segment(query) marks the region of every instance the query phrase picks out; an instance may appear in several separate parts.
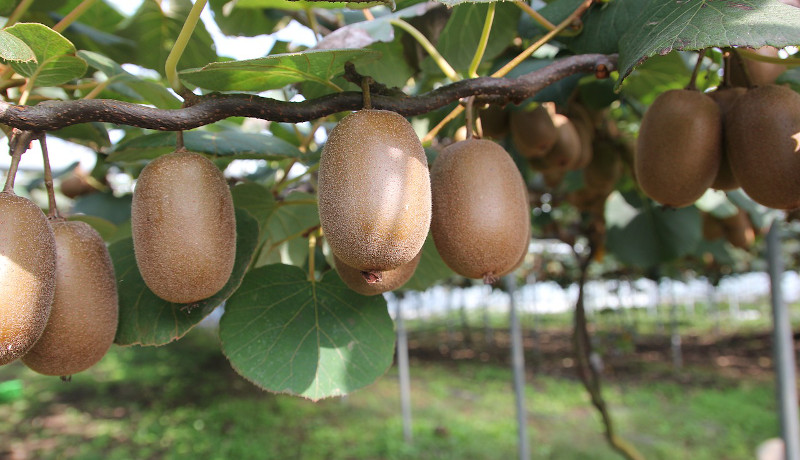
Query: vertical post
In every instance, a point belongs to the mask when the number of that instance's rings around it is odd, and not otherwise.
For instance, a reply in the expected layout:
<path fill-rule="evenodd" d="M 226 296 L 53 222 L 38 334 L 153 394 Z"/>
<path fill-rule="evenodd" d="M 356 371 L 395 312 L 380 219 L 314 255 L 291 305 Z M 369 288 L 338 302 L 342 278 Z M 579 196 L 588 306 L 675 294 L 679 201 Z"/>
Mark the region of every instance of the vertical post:
<path fill-rule="evenodd" d="M 508 275 L 504 279 L 510 298 L 510 318 L 512 357 L 513 383 L 515 394 L 518 431 L 518 451 L 520 460 L 529 460 L 530 456 L 527 432 L 527 414 L 524 401 L 525 379 L 523 342 L 521 326 L 517 310 L 516 293 L 516 278 L 512 275 Z"/>
<path fill-rule="evenodd" d="M 800 424 L 798 420 L 798 399 L 796 383 L 796 359 L 794 354 L 793 337 L 790 316 L 783 298 L 781 283 L 781 278 L 783 271 L 779 222 L 775 220 L 772 224 L 766 238 L 767 246 L 767 258 L 771 290 L 771 303 L 773 315 L 773 335 L 778 401 L 782 437 L 785 445 L 785 460 L 800 460 Z"/>
<path fill-rule="evenodd" d="M 492 289 L 491 285 L 484 286 L 483 301 L 483 311 L 484 333 L 485 343 L 490 347 L 494 345 L 493 328 L 491 324 L 491 319 L 489 310 L 490 308 L 490 298 L 492 293 Z"/>
<path fill-rule="evenodd" d="M 676 289 L 673 281 L 672 286 L 672 290 L 670 314 L 671 332 L 671 348 L 673 365 L 673 369 L 677 372 L 682 368 L 683 360 L 682 361 L 681 338 L 678 321 L 678 303 Z"/>
<path fill-rule="evenodd" d="M 410 378 L 407 335 L 403 318 L 403 312 L 400 298 L 395 300 L 396 310 L 397 348 L 397 361 L 400 389 L 401 409 L 403 425 L 403 436 L 405 441 L 410 444 L 413 441 L 411 425 L 412 424 L 411 413 Z"/>

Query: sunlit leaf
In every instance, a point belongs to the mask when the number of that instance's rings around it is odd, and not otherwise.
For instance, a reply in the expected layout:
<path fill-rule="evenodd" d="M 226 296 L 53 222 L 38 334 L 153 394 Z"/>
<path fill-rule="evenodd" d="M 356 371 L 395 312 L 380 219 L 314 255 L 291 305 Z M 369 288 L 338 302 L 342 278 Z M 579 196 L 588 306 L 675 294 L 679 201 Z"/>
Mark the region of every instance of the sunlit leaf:
<path fill-rule="evenodd" d="M 11 66 L 17 73 L 35 81 L 35 86 L 52 86 L 61 84 L 82 76 L 86 72 L 87 64 L 84 60 L 75 55 L 76 51 L 74 45 L 60 34 L 41 24 L 29 23 L 19 23 L 4 30 L 22 41 L 32 50 L 36 57 L 35 61 L 12 61 Z"/>
<path fill-rule="evenodd" d="M 294 266 L 275 264 L 254 270 L 246 276 L 240 288 L 227 302 L 225 312 L 220 322 L 220 335 L 223 351 L 237 372 L 261 388 L 274 392 L 295 394 L 314 400 L 346 394 L 371 383 L 383 374 L 392 363 L 394 346 L 393 325 L 383 296 L 364 297 L 347 288 L 332 269 L 318 282 L 310 281 L 304 271 Z"/>

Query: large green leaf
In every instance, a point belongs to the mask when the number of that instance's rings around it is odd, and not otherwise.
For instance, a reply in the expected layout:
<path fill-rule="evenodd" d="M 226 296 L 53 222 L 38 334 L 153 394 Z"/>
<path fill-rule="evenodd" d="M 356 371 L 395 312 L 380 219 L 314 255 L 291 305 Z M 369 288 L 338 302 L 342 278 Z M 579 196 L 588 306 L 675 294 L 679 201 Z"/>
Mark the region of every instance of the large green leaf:
<path fill-rule="evenodd" d="M 230 36 L 254 36 L 271 33 L 284 16 L 284 13 L 273 10 L 254 11 L 251 9 L 246 9 L 238 8 L 237 2 L 232 2 L 229 0 L 210 0 L 209 3 L 214 16 L 214 20 L 224 34 Z"/>
<path fill-rule="evenodd" d="M 112 244 L 109 249 L 114 265 L 118 286 L 120 311 L 118 328 L 115 343 L 122 345 L 139 345 L 158 346 L 177 340 L 209 314 L 235 291 L 238 289 L 250 262 L 258 240 L 258 226 L 256 221 L 244 210 L 236 210 L 237 239 L 236 244 L 236 259 L 232 274 L 226 285 L 215 295 L 207 299 L 188 305 L 170 303 L 158 297 L 149 290 L 143 280 L 136 264 L 132 239 L 128 238 Z"/>
<path fill-rule="evenodd" d="M 36 86 L 55 86 L 83 76 L 87 68 L 87 63 L 75 55 L 76 51 L 74 45 L 60 34 L 41 24 L 29 23 L 20 23 L 4 30 L 25 43 L 33 52 L 35 56 L 35 61 L 12 61 L 11 66 L 18 73 L 34 81 Z"/>
<path fill-rule="evenodd" d="M 444 262 L 436 249 L 432 236 L 429 234 L 422 248 L 422 256 L 416 270 L 411 278 L 401 289 L 408 290 L 424 291 L 438 282 L 449 278 L 456 275 Z"/>
<path fill-rule="evenodd" d="M 316 196 L 312 194 L 297 192 L 293 192 L 284 199 L 276 204 L 276 208 L 270 217 L 268 224 L 268 237 L 273 244 L 286 240 L 300 236 L 309 230 L 320 225 Z"/>
<path fill-rule="evenodd" d="M 26 43 L 12 34 L 5 30 L 0 30 L 0 58 L 6 61 L 35 61 L 36 57 L 33 51 Z"/>
<path fill-rule="evenodd" d="M 316 8 L 339 9 L 347 7 L 349 3 L 345 2 L 312 1 L 294 0 L 237 0 L 236 4 L 236 8 L 249 9 L 259 8 L 270 9 L 305 11 L 311 8 Z M 387 0 L 381 3 L 390 3 L 390 0 Z"/>
<path fill-rule="evenodd" d="M 379 58 L 379 52 L 357 49 L 337 50 L 316 50 L 293 53 L 280 54 L 249 60 L 211 63 L 200 69 L 187 70 L 180 73 L 182 80 L 192 85 L 211 90 L 222 91 L 247 91 L 258 92 L 281 88 L 289 84 L 311 81 L 324 85 L 331 86 L 330 80 L 344 72 L 345 62 Z"/>
<path fill-rule="evenodd" d="M 260 241 L 266 231 L 268 223 L 276 207 L 276 203 L 271 192 L 268 188 L 253 182 L 242 182 L 231 189 L 235 207 L 248 211 L 253 218 L 255 218 L 259 225 L 261 235 Z"/>
<path fill-rule="evenodd" d="M 189 0 L 174 0 L 169 2 L 170 11 L 164 13 L 156 0 L 144 0 L 137 12 L 126 22 L 124 28 L 118 32 L 121 36 L 135 41 L 137 45 L 129 55 L 129 62 L 164 73 L 165 69 L 166 58 L 172 49 L 192 5 Z M 196 28 L 178 64 L 179 68 L 199 67 L 218 58 L 214 49 L 213 40 L 201 22 Z"/>
<path fill-rule="evenodd" d="M 152 81 L 145 80 L 126 71 L 117 63 L 111 59 L 100 54 L 88 51 L 79 51 L 78 56 L 84 59 L 92 67 L 104 73 L 109 81 L 109 87 L 143 102 L 148 102 L 159 108 L 170 109 L 180 108 L 181 102 L 164 86 Z"/>
<path fill-rule="evenodd" d="M 211 155 L 241 159 L 256 159 L 277 160 L 289 158 L 299 158 L 303 155 L 296 147 L 274 136 L 264 134 L 233 131 L 212 132 L 205 130 L 184 131 L 184 145 L 189 151 Z M 157 132 L 121 142 L 109 156 L 107 162 L 131 162 L 148 159 L 152 159 L 175 150 L 177 135 L 173 132 Z"/>
<path fill-rule="evenodd" d="M 455 70 L 460 71 L 465 74 L 472 60 L 480 39 L 488 9 L 488 5 L 484 4 L 476 5 L 461 5 L 454 8 L 451 16 L 439 37 L 436 47 Z M 509 46 L 517 33 L 517 25 L 522 11 L 515 5 L 509 2 L 499 2 L 497 5 L 490 35 L 483 58 L 484 62 L 493 59 Z M 424 68 L 433 68 L 430 58 L 428 58 Z"/>
<path fill-rule="evenodd" d="M 219 326 L 223 352 L 237 372 L 258 386 L 269 391 L 298 395 L 314 400 L 346 394 L 371 383 L 383 374 L 392 363 L 394 344 L 393 325 L 383 296 L 365 297 L 346 287 L 332 269 L 318 282 L 310 281 L 305 272 L 294 266 L 275 264 L 256 269 L 246 276 L 240 288 L 228 301 Z"/>
<path fill-rule="evenodd" d="M 757 48 L 766 45 L 781 47 L 800 44 L 800 8 L 785 5 L 777 0 L 699 0 L 679 2 L 672 0 L 650 0 L 648 4 L 639 6 L 643 12 L 637 19 L 638 26 L 632 27 L 621 37 L 619 64 L 620 73 L 618 84 L 638 65 L 648 58 L 658 54 L 664 55 L 674 50 L 696 50 L 712 47 L 748 46 Z"/>
<path fill-rule="evenodd" d="M 650 202 L 644 202 L 639 208 L 632 206 L 619 192 L 614 192 L 606 202 L 607 249 L 625 263 L 646 268 L 670 261 L 691 253 L 702 239 L 700 216 L 699 211 L 694 206 L 677 209 L 670 209 L 654 205 Z"/>

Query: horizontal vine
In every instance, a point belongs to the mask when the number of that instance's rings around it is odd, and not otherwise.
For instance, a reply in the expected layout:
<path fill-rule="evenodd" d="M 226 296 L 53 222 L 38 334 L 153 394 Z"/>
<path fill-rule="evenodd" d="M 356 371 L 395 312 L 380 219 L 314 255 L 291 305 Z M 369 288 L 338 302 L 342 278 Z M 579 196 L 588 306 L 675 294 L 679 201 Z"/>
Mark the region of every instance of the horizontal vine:
<path fill-rule="evenodd" d="M 137 104 L 105 99 L 87 99 L 67 101 L 46 101 L 34 106 L 23 106 L 0 101 L 0 123 L 22 130 L 49 131 L 80 123 L 105 122 L 163 131 L 178 131 L 196 128 L 230 117 L 238 116 L 293 123 L 312 120 L 343 111 L 362 109 L 363 105 L 362 92 L 347 91 L 300 102 L 286 102 L 254 95 L 234 94 L 212 94 L 193 97 L 186 107 L 179 109 L 160 109 Z M 586 54 L 563 58 L 545 67 L 516 78 L 500 78 L 482 77 L 455 82 L 418 96 L 372 95 L 372 108 L 394 111 L 406 117 L 430 112 L 466 97 L 478 96 L 482 102 L 504 103 L 519 103 L 559 80 L 578 73 L 591 73 L 603 78 L 616 68 L 618 55 Z"/>

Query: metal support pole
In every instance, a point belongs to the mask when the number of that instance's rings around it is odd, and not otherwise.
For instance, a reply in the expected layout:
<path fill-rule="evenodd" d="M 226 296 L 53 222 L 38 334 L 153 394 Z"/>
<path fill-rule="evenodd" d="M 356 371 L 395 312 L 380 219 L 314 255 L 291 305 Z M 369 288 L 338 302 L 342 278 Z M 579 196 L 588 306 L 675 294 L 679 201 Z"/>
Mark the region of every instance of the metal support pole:
<path fill-rule="evenodd" d="M 400 389 L 401 409 L 403 425 L 403 436 L 405 441 L 410 444 L 413 440 L 412 433 L 410 378 L 407 337 L 406 331 L 403 318 L 402 308 L 400 298 L 395 301 L 396 307 L 397 347 L 397 360 Z"/>
<path fill-rule="evenodd" d="M 516 293 L 516 278 L 512 275 L 508 275 L 504 279 L 508 293 L 510 297 L 510 318 L 512 357 L 513 379 L 513 383 L 515 394 L 518 431 L 518 451 L 520 460 L 529 460 L 530 456 L 530 452 L 527 431 L 527 413 L 524 401 L 525 379 L 523 342 L 521 326 L 517 310 Z"/>
<path fill-rule="evenodd" d="M 773 316 L 773 335 L 778 401 L 782 437 L 785 445 L 785 460 L 800 460 L 800 424 L 798 420 L 798 399 L 796 377 L 796 358 L 794 353 L 793 336 L 790 318 L 783 296 L 781 284 L 781 278 L 783 271 L 779 222 L 775 221 L 771 226 L 766 238 L 767 246 L 767 258 L 771 289 L 771 301 Z"/>

